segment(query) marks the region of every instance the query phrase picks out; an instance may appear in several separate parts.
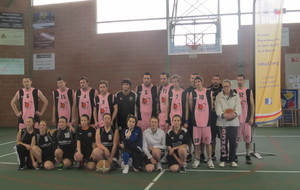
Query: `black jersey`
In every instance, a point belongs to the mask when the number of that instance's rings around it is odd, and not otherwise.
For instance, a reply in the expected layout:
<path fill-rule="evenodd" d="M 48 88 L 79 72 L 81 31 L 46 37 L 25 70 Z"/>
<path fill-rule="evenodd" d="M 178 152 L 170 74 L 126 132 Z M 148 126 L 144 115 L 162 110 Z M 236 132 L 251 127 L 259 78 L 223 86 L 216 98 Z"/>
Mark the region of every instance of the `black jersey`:
<path fill-rule="evenodd" d="M 92 152 L 93 148 L 93 143 L 95 143 L 95 129 L 92 127 L 87 128 L 89 129 L 84 130 L 80 127 L 78 127 L 76 131 L 77 142 L 78 141 L 80 141 L 81 147 L 81 152 L 89 156 Z"/>
<path fill-rule="evenodd" d="M 101 142 L 104 146 L 110 150 L 111 150 L 113 146 L 114 134 L 116 129 L 114 128 L 116 127 L 111 127 L 110 131 L 108 132 L 106 132 L 104 127 L 103 127 L 99 129 L 100 133 Z"/>
<path fill-rule="evenodd" d="M 172 129 L 167 132 L 166 137 L 166 146 L 175 147 L 185 144 L 188 145 L 190 140 L 188 132 L 185 128 L 181 128 L 181 129 L 177 135 Z"/>
<path fill-rule="evenodd" d="M 35 135 L 36 145 L 42 149 L 49 149 L 49 150 L 51 149 L 52 150 L 53 141 L 51 140 L 53 139 L 51 135 L 48 133 L 47 133 L 43 135 L 39 134 L 37 134 Z"/>
<path fill-rule="evenodd" d="M 55 131 L 53 135 L 53 139 L 54 147 L 56 148 L 67 149 L 71 149 L 71 150 L 75 148 L 75 136 L 73 132 L 72 132 L 67 128 L 63 130 L 59 129 Z"/>
<path fill-rule="evenodd" d="M 222 84 L 220 84 L 218 88 L 214 88 L 213 84 L 212 86 L 211 84 L 207 89 L 207 90 L 211 90 L 212 92 L 214 102 L 215 100 L 217 95 L 221 92 L 223 87 L 222 88 Z"/>
<path fill-rule="evenodd" d="M 121 91 L 119 91 L 116 95 L 115 99 L 116 103 L 118 106 L 118 111 L 117 120 L 119 128 L 120 132 L 121 131 L 127 127 L 126 119 L 129 114 L 135 115 L 136 111 L 136 103 L 137 95 L 135 92 L 131 91 L 128 95 L 123 95 L 125 94 Z"/>
<path fill-rule="evenodd" d="M 29 144 L 30 146 L 33 137 L 37 134 L 37 130 L 35 128 L 32 133 L 30 133 L 26 130 L 28 129 L 22 129 L 21 132 L 21 142 L 27 144 Z"/>

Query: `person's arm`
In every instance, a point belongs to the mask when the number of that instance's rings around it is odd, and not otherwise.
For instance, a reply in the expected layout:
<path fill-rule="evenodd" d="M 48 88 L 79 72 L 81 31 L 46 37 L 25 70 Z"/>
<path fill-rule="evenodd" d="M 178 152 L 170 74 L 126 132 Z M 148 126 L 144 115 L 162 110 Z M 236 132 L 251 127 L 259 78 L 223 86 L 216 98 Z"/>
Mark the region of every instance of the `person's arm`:
<path fill-rule="evenodd" d="M 75 91 L 73 98 L 72 114 L 72 124 L 74 125 L 78 124 L 76 123 L 77 115 L 77 109 L 78 111 L 77 107 L 76 94 L 76 93 Z"/>
<path fill-rule="evenodd" d="M 250 118 L 248 122 L 249 125 L 252 125 L 254 122 L 254 117 L 255 107 L 253 95 L 252 90 L 250 93 L 250 103 L 251 109 Z"/>
<path fill-rule="evenodd" d="M 22 112 L 18 110 L 16 103 L 18 100 L 19 95 L 19 91 L 17 91 L 11 102 L 11 106 L 16 116 L 20 117 L 21 115 L 22 117 Z"/>
<path fill-rule="evenodd" d="M 119 135 L 119 131 L 116 127 L 114 134 L 113 145 L 110 156 L 109 160 L 110 159 L 112 161 L 116 153 L 119 142 L 119 137 L 120 139 Z"/>
<path fill-rule="evenodd" d="M 150 153 L 149 149 L 147 149 L 152 147 L 148 147 L 146 134 L 144 130 L 143 137 L 143 151 L 149 160 L 150 158 L 151 160 L 152 156 Z"/>
<path fill-rule="evenodd" d="M 218 117 L 222 117 L 222 116 L 224 113 L 222 109 L 221 100 L 220 99 L 220 95 L 221 94 L 217 95 L 215 103 L 215 110 Z"/>
<path fill-rule="evenodd" d="M 39 99 L 42 99 L 40 100 L 44 103 L 43 104 L 42 108 L 40 112 L 38 111 L 35 113 L 39 116 L 42 116 L 44 113 L 48 105 L 48 100 L 47 99 L 39 89 L 38 91 L 38 95 Z"/>
<path fill-rule="evenodd" d="M 35 169 L 37 165 L 36 163 L 35 160 L 33 153 L 31 148 L 30 155 L 32 163 L 32 164 L 34 167 Z M 31 147 L 32 147 L 36 145 L 36 140 L 35 136 L 33 136 L 31 142 Z"/>
<path fill-rule="evenodd" d="M 76 149 L 79 154 L 83 154 L 81 152 L 81 144 L 80 140 L 77 140 L 76 144 L 77 146 L 76 145 L 77 148 Z"/>
<path fill-rule="evenodd" d="M 95 126 L 99 126 L 100 128 L 98 121 L 97 111 L 97 107 L 95 106 L 93 109 L 93 113 L 95 124 Z"/>
<path fill-rule="evenodd" d="M 163 149 L 163 150 L 166 149 L 166 136 L 162 130 L 161 141 L 161 145 L 155 146 L 154 147 L 154 148 Z"/>
<path fill-rule="evenodd" d="M 113 125 L 116 118 L 118 111 L 118 106 L 119 105 L 115 104 L 113 106 L 112 121 L 112 123 Z"/>
<path fill-rule="evenodd" d="M 27 150 L 30 150 L 31 148 L 31 144 L 29 144 L 23 143 L 21 137 L 22 131 L 21 128 L 17 134 L 17 136 L 16 140 L 17 138 L 16 143 L 17 145 L 20 144 L 24 146 Z"/>
<path fill-rule="evenodd" d="M 52 114 L 52 124 L 56 126 L 57 122 L 56 119 L 56 115 L 55 100 L 55 96 L 53 91 L 52 95 L 53 93 L 53 99 Z"/>

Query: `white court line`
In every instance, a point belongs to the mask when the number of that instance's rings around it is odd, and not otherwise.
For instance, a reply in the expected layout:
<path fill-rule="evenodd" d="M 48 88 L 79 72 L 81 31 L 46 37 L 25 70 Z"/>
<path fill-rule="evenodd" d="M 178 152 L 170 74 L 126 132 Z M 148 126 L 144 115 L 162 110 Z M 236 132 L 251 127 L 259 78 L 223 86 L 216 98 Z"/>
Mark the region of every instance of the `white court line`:
<path fill-rule="evenodd" d="M 18 163 L 8 162 L 0 162 L 0 164 L 7 165 L 18 165 Z"/>
<path fill-rule="evenodd" d="M 1 143 L 0 146 L 3 145 L 14 143 L 17 141 L 9 141 L 11 142 Z"/>
<path fill-rule="evenodd" d="M 289 174 L 291 173 L 300 174 L 300 171 L 278 171 L 262 170 L 253 171 L 249 170 L 196 170 L 192 169 L 194 170 L 186 170 L 189 172 L 208 172 L 225 173 L 272 173 Z"/>
<path fill-rule="evenodd" d="M 14 152 L 6 154 L 0 156 L 0 158 L 5 157 L 16 153 Z"/>
<path fill-rule="evenodd" d="M 291 136 L 277 135 L 272 135 L 268 136 L 264 135 L 257 135 L 254 137 L 263 138 L 271 137 L 276 138 L 299 138 L 300 136 Z"/>
<path fill-rule="evenodd" d="M 163 174 L 165 171 L 166 170 L 162 170 L 154 179 L 144 190 L 149 190 L 154 184 Z"/>

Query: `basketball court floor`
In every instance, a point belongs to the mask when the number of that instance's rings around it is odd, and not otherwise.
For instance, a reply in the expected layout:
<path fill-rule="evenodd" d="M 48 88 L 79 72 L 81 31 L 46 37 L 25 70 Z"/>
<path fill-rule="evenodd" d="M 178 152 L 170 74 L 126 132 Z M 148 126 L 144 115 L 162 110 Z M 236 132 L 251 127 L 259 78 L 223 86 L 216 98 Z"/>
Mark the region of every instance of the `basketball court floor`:
<path fill-rule="evenodd" d="M 50 189 L 65 190 L 80 190 L 119 189 L 126 190 L 151 189 L 155 190 L 170 189 L 177 190 L 202 189 L 215 190 L 213 189 L 231 190 L 235 189 L 244 190 L 300 190 L 300 127 L 281 127 L 277 128 L 265 127 L 267 128 L 257 128 L 255 141 L 256 147 L 256 152 L 264 152 L 275 153 L 277 156 L 267 156 L 260 160 L 253 157 L 253 165 L 245 165 L 245 157 L 239 157 L 239 168 L 232 168 L 229 166 L 222 168 L 218 168 L 218 160 L 215 164 L 216 168 L 212 170 L 207 168 L 205 164 L 200 165 L 199 169 L 192 169 L 190 165 L 186 174 L 174 173 L 169 172 L 166 167 L 162 172 L 147 173 L 143 172 L 137 173 L 131 171 L 126 175 L 123 174 L 121 169 L 105 174 L 99 174 L 91 171 L 74 169 L 46 171 L 38 171 L 32 170 L 16 171 L 17 163 L 16 156 L 13 150 L 15 143 L 15 139 L 16 129 L 6 128 L 0 128 L 0 189 L 16 189 L 29 190 L 41 189 L 46 190 Z M 244 148 L 243 144 L 240 144 L 238 152 L 243 152 Z"/>

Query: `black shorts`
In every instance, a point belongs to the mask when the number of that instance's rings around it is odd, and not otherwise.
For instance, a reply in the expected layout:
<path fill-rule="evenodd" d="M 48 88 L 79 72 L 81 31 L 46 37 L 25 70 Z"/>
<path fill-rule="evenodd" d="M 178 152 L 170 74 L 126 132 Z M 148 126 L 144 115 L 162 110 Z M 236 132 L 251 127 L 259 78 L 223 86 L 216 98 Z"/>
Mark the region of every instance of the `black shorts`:
<path fill-rule="evenodd" d="M 217 137 L 220 138 L 220 133 L 219 128 L 220 127 L 216 126 L 217 118 L 217 116 L 215 112 L 213 112 L 211 118 L 211 134 L 212 140 L 216 139 Z"/>
<path fill-rule="evenodd" d="M 54 152 L 52 151 L 46 150 L 42 150 L 42 160 L 43 162 L 48 161 L 54 162 Z"/>
<path fill-rule="evenodd" d="M 173 155 L 168 155 L 170 154 L 167 155 L 168 167 L 171 167 L 173 165 L 179 165 L 179 164 L 175 158 L 174 159 Z M 174 154 L 178 155 L 176 156 L 179 157 L 178 150 L 176 150 L 175 149 Z"/>
<path fill-rule="evenodd" d="M 61 148 L 63 151 L 63 159 L 70 159 L 68 160 L 73 161 L 74 159 L 75 149 L 70 148 L 66 149 L 67 148 Z"/>

